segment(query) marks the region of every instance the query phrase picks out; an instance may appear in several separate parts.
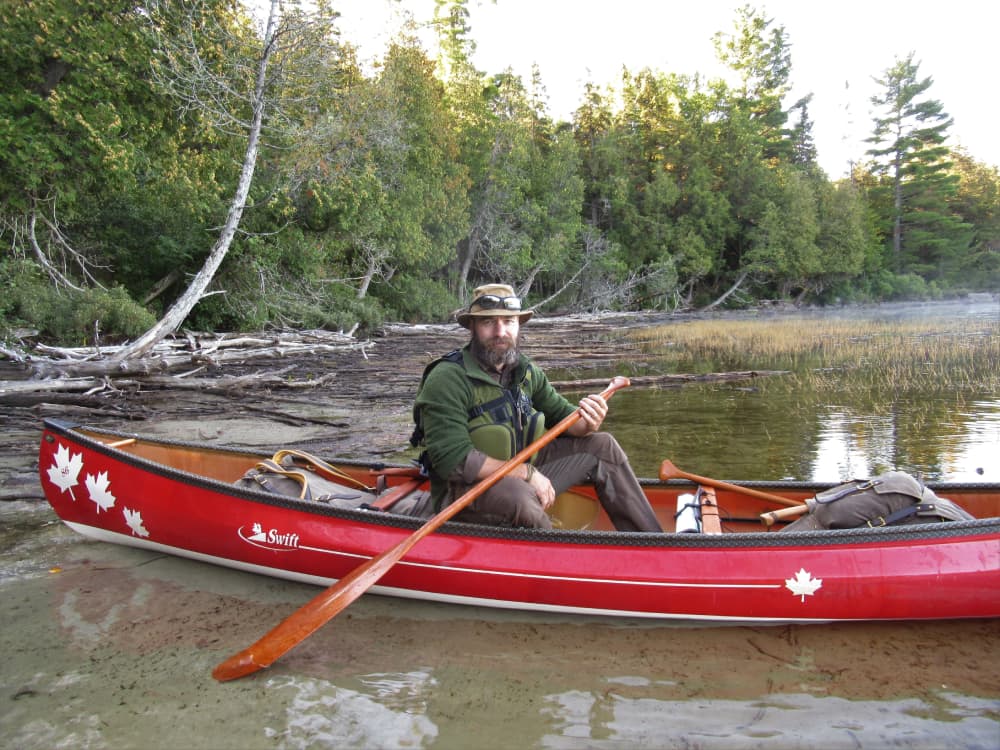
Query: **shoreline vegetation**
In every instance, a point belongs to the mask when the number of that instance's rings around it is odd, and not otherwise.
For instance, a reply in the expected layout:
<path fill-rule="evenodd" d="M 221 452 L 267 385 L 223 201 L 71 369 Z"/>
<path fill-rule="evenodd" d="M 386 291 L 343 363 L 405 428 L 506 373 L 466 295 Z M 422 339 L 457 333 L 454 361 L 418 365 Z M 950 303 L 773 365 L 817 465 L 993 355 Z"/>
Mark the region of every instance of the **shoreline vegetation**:
<path fill-rule="evenodd" d="M 696 371 L 707 366 L 724 369 L 729 364 L 740 362 L 741 366 L 799 372 L 813 389 L 823 390 L 833 386 L 827 375 L 831 370 L 866 370 L 870 377 L 852 382 L 883 390 L 952 390 L 972 386 L 1000 392 L 1000 307 L 994 321 L 972 318 L 943 321 L 935 319 L 889 320 L 802 317 L 791 313 L 786 316 L 763 319 L 727 320 L 699 320 L 661 327 L 649 327 L 631 335 L 646 348 L 654 346 L 675 353 L 666 357 L 678 371 Z M 844 387 L 839 379 L 835 387 Z"/>
<path fill-rule="evenodd" d="M 635 385 L 783 374 L 803 372 L 815 389 L 824 389 L 826 371 L 849 368 L 869 370 L 874 382 L 900 389 L 908 384 L 950 389 L 973 383 L 1000 389 L 1000 296 L 976 295 L 976 302 L 997 302 L 997 318 L 938 319 L 925 317 L 902 320 L 864 318 L 865 311 L 892 310 L 892 304 L 823 308 L 763 307 L 747 311 L 704 313 L 663 313 L 655 311 L 536 317 L 524 336 L 528 346 L 537 338 L 552 366 L 572 368 L 574 361 L 589 360 L 589 367 L 622 359 L 626 349 Z M 248 388 L 308 389 L 325 385 L 337 376 L 336 371 L 309 378 L 294 373 L 298 366 L 281 362 L 327 355 L 356 356 L 365 362 L 382 358 L 386 347 L 399 350 L 407 339 L 440 336 L 462 342 L 463 330 L 456 325 L 388 323 L 374 336 L 362 339 L 348 333 L 319 330 L 296 330 L 214 334 L 186 331 L 160 341 L 145 358 L 123 363 L 110 375 L 103 360 L 114 357 L 121 346 L 55 347 L 41 342 L 28 349 L 0 353 L 0 404 L 44 401 L 44 394 L 122 392 L 131 387 L 238 390 Z M 639 362 L 651 355 L 660 362 L 657 374 L 635 372 Z M 600 380 L 577 378 L 561 382 L 566 387 L 589 387 Z M 620 341 L 595 347 L 596 342 L 608 340 L 616 329 L 628 332 Z M 933 311 L 936 303 L 896 303 L 898 307 L 917 306 Z M 988 373 L 984 384 L 979 373 Z"/>
<path fill-rule="evenodd" d="M 428 29 L 436 45 L 402 29 L 376 65 L 361 64 L 350 40 L 341 37 L 337 11 L 326 4 L 268 3 L 267 20 L 254 18 L 245 3 L 134 3 L 104 8 L 79 0 L 8 4 L 0 14 L 5 30 L 0 58 L 11 91 L 0 106 L 0 232 L 6 245 L 0 261 L 0 354 L 28 360 L 15 342 L 17 329 L 34 328 L 45 343 L 101 348 L 106 356 L 79 363 L 83 375 L 112 378 L 141 371 L 151 349 L 181 331 L 338 330 L 374 335 L 390 321 L 444 320 L 483 281 L 506 281 L 540 313 L 654 309 L 666 312 L 751 308 L 771 299 L 791 304 L 939 298 L 1000 288 L 998 243 L 1000 172 L 950 143 L 951 118 L 913 52 L 880 72 L 868 150 L 852 158 L 850 174 L 833 180 L 819 167 L 807 97 L 791 101 L 794 43 L 781 21 L 749 6 L 736 11 L 731 25 L 711 41 L 733 80 L 652 69 L 625 71 L 614 85 L 590 86 L 568 122 L 551 115 L 541 80 L 476 69 L 467 0 L 444 0 Z"/>

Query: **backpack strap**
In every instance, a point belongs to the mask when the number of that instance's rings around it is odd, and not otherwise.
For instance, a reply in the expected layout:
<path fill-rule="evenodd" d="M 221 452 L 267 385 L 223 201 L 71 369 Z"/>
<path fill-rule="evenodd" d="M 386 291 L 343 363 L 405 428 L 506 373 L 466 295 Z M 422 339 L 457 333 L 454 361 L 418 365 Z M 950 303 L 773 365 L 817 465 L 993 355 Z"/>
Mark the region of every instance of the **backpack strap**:
<path fill-rule="evenodd" d="M 881 484 L 881 481 L 873 479 L 874 480 L 862 481 L 858 480 L 817 494 L 812 499 L 819 504 L 826 504 L 835 502 L 853 494 L 857 494 L 876 487 Z"/>
<path fill-rule="evenodd" d="M 505 406 L 511 402 L 511 397 L 506 392 L 505 394 L 484 404 L 475 406 L 468 410 L 467 416 L 470 421 L 484 414 L 491 413 L 494 421 L 499 421 L 504 416 L 503 411 Z"/>
<path fill-rule="evenodd" d="M 874 528 L 891 525 L 918 513 L 933 511 L 935 506 L 931 504 L 918 503 L 910 506 L 904 507 L 884 517 L 880 516 L 876 518 L 867 521 L 867 526 Z"/>
<path fill-rule="evenodd" d="M 364 491 L 372 491 L 367 485 L 319 458 L 304 451 L 293 449 L 282 449 L 273 455 L 273 463 L 278 465 L 281 473 L 287 473 L 289 465 L 295 469 L 300 467 L 338 483 L 345 482 Z"/>
<path fill-rule="evenodd" d="M 430 362 L 425 368 L 422 374 L 418 390 L 418 394 L 431 371 L 437 366 L 443 362 L 449 362 L 459 366 L 463 366 L 463 355 L 461 349 L 456 349 Z M 422 443 L 424 436 L 424 432 L 420 417 L 419 410 L 414 408 L 413 413 L 414 425 L 414 429 L 409 440 L 411 446 L 417 447 Z"/>

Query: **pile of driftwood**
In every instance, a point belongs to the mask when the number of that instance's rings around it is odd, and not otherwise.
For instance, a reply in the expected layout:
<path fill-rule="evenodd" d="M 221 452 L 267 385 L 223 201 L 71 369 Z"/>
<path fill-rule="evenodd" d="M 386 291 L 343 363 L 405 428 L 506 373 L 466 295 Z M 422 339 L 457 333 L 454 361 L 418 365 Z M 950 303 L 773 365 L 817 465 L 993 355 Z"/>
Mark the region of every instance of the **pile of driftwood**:
<path fill-rule="evenodd" d="M 41 417 L 55 417 L 131 431 L 134 421 L 203 425 L 207 434 L 216 425 L 239 419 L 268 440 L 277 424 L 289 426 L 296 437 L 287 445 L 323 455 L 394 455 L 407 446 L 412 403 L 424 367 L 435 358 L 467 343 L 469 332 L 453 325 L 388 325 L 367 340 L 325 331 L 288 331 L 243 335 L 180 334 L 164 340 L 139 361 L 130 361 L 126 368 L 108 367 L 117 350 L 113 347 L 62 349 L 40 346 L 19 360 L 0 356 L 0 456 L 6 456 L 0 474 L 0 500 L 39 498 L 35 449 Z M 746 381 L 775 372 L 733 372 L 696 375 L 657 372 L 656 363 L 621 329 L 651 323 L 637 316 L 610 319 L 595 317 L 534 320 L 522 329 L 522 348 L 549 373 L 554 385 L 562 391 L 598 392 L 607 385 L 609 371 L 627 374 L 635 387 L 669 388 L 697 381 Z M 234 437 L 221 427 L 220 440 L 229 444 Z M 209 439 L 204 433 L 190 438 Z"/>
<path fill-rule="evenodd" d="M 85 396 L 126 391 L 142 387 L 149 388 L 238 390 L 250 387 L 273 387 L 306 388 L 320 386 L 333 375 L 293 382 L 286 376 L 297 368 L 295 364 L 273 367 L 267 363 L 280 359 L 294 360 L 299 357 L 348 352 L 364 357 L 372 341 L 359 341 L 345 334 L 314 330 L 309 331 L 240 335 L 186 333 L 163 340 L 145 357 L 118 365 L 109 364 L 119 346 L 64 348 L 38 344 L 30 354 L 11 357 L 14 366 L 7 366 L 7 374 L 19 376 L 0 382 L 0 403 L 15 405 L 43 401 L 56 393 L 76 393 Z M 248 372 L 242 371 L 249 365 L 254 368 Z"/>
<path fill-rule="evenodd" d="M 466 342 L 469 333 L 456 325 L 396 325 L 386 325 L 375 338 L 360 340 L 346 334 L 317 330 L 231 335 L 185 333 L 163 340 L 141 360 L 130 360 L 126 365 L 110 366 L 116 347 L 59 348 L 39 345 L 28 356 L 4 366 L 9 379 L 0 381 L 0 405 L 23 406 L 47 402 L 93 406 L 117 395 L 166 390 L 229 393 L 251 390 L 322 389 L 337 380 L 338 395 L 359 398 L 411 398 L 426 363 Z M 631 341 L 615 333 L 623 327 L 622 319 L 582 318 L 575 317 L 534 321 L 522 330 L 523 349 L 546 369 L 583 373 L 588 370 L 607 371 L 626 361 L 633 370 L 650 357 Z M 670 387 L 698 381 L 744 380 L 777 373 L 744 371 L 697 375 L 670 373 L 629 376 L 634 386 Z M 606 386 L 607 376 L 552 380 L 561 390 Z M 640 325 L 647 321 L 631 318 L 624 325 Z"/>

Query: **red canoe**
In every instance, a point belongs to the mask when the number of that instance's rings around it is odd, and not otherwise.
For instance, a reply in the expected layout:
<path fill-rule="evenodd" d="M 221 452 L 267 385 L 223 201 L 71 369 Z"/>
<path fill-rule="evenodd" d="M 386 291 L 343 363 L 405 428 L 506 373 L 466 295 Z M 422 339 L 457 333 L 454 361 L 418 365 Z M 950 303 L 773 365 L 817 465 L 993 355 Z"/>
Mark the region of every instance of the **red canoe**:
<path fill-rule="evenodd" d="M 978 520 L 839 530 L 779 531 L 784 522 L 765 527 L 759 515 L 779 506 L 728 488 L 699 487 L 690 481 L 643 480 L 643 486 L 667 534 L 615 532 L 586 486 L 560 498 L 562 528 L 546 531 L 489 527 L 450 522 L 421 541 L 371 589 L 373 593 L 445 602 L 552 612 L 709 621 L 780 623 L 1000 617 L 1000 486 L 993 484 L 931 484 L 937 495 L 956 502 Z M 355 509 L 241 488 L 234 483 L 268 455 L 152 439 L 47 420 L 39 451 L 39 476 L 49 502 L 63 521 L 74 530 L 98 540 L 146 548 L 262 574 L 327 586 L 413 533 L 425 521 L 381 508 L 383 501 Z M 412 468 L 341 460 L 335 466 L 374 493 L 417 484 Z M 740 482 L 739 486 L 801 502 L 828 486 L 816 483 Z M 705 512 L 701 532 L 674 533 L 679 494 L 697 495 Z"/>

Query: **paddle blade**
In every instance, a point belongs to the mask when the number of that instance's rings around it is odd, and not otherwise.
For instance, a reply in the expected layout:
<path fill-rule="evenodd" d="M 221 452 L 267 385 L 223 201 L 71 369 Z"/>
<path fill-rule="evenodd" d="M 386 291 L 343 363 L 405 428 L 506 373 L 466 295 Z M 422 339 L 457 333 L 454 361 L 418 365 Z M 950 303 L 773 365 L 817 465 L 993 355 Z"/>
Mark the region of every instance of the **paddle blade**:
<path fill-rule="evenodd" d="M 269 666 L 352 603 L 380 579 L 425 534 L 437 526 L 432 523 L 440 517 L 436 517 L 417 532 L 387 551 L 363 564 L 312 599 L 252 645 L 216 666 L 212 673 L 214 678 L 220 681 L 227 681 L 243 677 Z"/>
<path fill-rule="evenodd" d="M 211 675 L 218 681 L 228 681 L 250 675 L 269 665 L 259 664 L 254 660 L 254 656 L 251 648 L 233 656 L 216 666 Z"/>
<path fill-rule="evenodd" d="M 347 606 L 365 590 L 361 589 L 353 597 L 344 585 L 344 580 L 324 591 L 274 628 L 251 646 L 221 662 L 212 670 L 212 675 L 216 680 L 224 682 L 250 675 L 270 665 Z M 315 616 L 319 611 L 323 611 L 322 617 Z"/>

